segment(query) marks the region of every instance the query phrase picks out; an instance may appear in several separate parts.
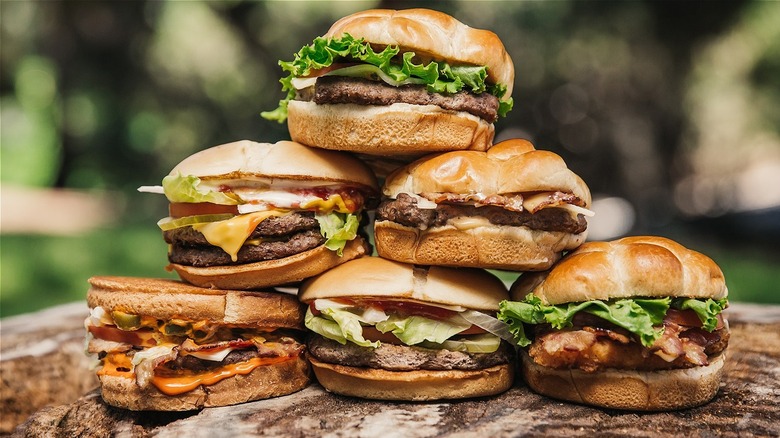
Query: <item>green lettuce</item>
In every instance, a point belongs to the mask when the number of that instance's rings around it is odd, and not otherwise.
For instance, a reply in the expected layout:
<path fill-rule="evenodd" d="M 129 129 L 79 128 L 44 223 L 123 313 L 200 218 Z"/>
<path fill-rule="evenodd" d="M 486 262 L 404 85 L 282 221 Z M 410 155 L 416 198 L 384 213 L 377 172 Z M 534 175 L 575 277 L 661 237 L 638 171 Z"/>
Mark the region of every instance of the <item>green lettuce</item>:
<path fill-rule="evenodd" d="M 262 117 L 282 123 L 286 120 L 288 102 L 295 97 L 296 92 L 292 82 L 293 78 L 306 77 L 314 70 L 330 66 L 338 60 L 357 61 L 374 66 L 377 70 L 356 69 L 352 67 L 336 70 L 333 74 L 365 77 L 370 79 L 381 80 L 396 86 L 408 83 L 425 84 L 429 91 L 440 93 L 455 93 L 465 89 L 475 93 L 489 92 L 500 99 L 498 114 L 503 117 L 512 109 L 513 99 L 501 100 L 508 87 L 504 84 L 490 85 L 486 83 L 487 66 L 451 66 L 445 62 L 432 61 L 427 64 L 416 64 L 411 61 L 415 56 L 415 52 L 405 52 L 399 61 L 394 61 L 401 50 L 398 46 L 387 46 L 380 52 L 375 52 L 369 43 L 346 34 L 339 38 L 329 38 L 317 37 L 311 45 L 304 46 L 294 57 L 293 61 L 280 61 L 279 65 L 290 74 L 280 79 L 282 91 L 287 93 L 286 97 L 279 102 L 279 107 L 274 110 L 261 113 Z"/>
<path fill-rule="evenodd" d="M 685 298 L 675 298 L 672 302 L 671 306 L 676 309 L 683 310 L 693 310 L 697 315 L 702 323 L 705 330 L 712 332 L 716 328 L 718 320 L 717 315 L 721 313 L 728 305 L 728 300 L 725 298 L 718 300 L 708 299 L 704 300 Z"/>
<path fill-rule="evenodd" d="M 326 239 L 325 245 L 329 250 L 336 251 L 339 256 L 343 256 L 343 250 L 347 242 L 354 239 L 357 235 L 360 221 L 359 216 L 349 213 L 349 214 L 334 212 L 326 214 L 315 214 L 315 217 L 319 223 L 321 233 Z"/>
<path fill-rule="evenodd" d="M 725 299 L 719 301 L 690 299 L 647 298 L 624 299 L 605 301 L 595 300 L 557 305 L 545 305 L 534 294 L 528 294 L 523 301 L 504 301 L 500 303 L 498 318 L 508 324 L 517 344 L 522 347 L 532 343 L 525 333 L 524 324 L 550 324 L 555 330 L 572 326 L 572 318 L 579 312 L 586 312 L 606 320 L 636 335 L 644 347 L 650 347 L 663 333 L 662 322 L 669 308 L 692 309 L 696 312 L 703 324 L 703 328 L 712 331 L 717 323 L 717 315 L 728 305 Z"/>
<path fill-rule="evenodd" d="M 453 318 L 446 320 L 436 320 L 419 316 L 413 316 L 403 317 L 396 315 L 391 315 L 387 320 L 376 323 L 376 329 L 383 333 L 391 332 L 406 345 L 415 345 L 427 341 L 440 344 L 459 333 L 471 327 L 471 323 L 461 318 Z"/>
<path fill-rule="evenodd" d="M 372 342 L 365 339 L 362 334 L 361 317 L 354 313 L 344 310 L 332 308 L 326 308 L 321 310 L 322 316 L 316 316 L 312 313 L 310 308 L 307 308 L 305 319 L 305 326 L 312 331 L 326 338 L 334 340 L 343 345 L 348 341 L 364 347 L 378 348 L 380 342 Z"/>
<path fill-rule="evenodd" d="M 180 174 L 165 176 L 162 181 L 163 191 L 170 202 L 187 203 L 195 203 L 206 202 L 225 205 L 237 205 L 242 203 L 241 199 L 235 194 L 208 190 L 203 190 L 198 187 L 201 182 L 200 178 L 192 175 L 185 176 Z"/>

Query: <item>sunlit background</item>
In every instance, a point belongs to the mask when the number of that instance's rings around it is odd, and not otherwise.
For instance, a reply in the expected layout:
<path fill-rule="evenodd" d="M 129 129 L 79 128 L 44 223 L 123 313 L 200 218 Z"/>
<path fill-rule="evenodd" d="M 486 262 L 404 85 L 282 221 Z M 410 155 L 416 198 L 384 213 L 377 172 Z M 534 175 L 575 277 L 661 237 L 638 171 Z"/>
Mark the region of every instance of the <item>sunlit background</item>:
<path fill-rule="evenodd" d="M 278 60 L 289 60 L 298 49 L 326 31 L 334 20 L 363 8 L 424 6 L 439 9 L 474 27 L 491 29 L 501 37 L 516 65 L 515 110 L 497 123 L 497 139 L 528 137 L 538 148 L 556 151 L 591 186 L 597 216 L 590 221 L 590 239 L 607 239 L 636 234 L 654 234 L 673 238 L 712 257 L 724 270 L 732 301 L 780 303 L 780 27 L 780 2 L 758 1 L 700 2 L 555 2 L 253 2 L 231 1 L 197 2 L 1 1 L 0 138 L 2 149 L 0 232 L 0 315 L 6 316 L 83 298 L 91 275 L 132 275 L 166 277 L 166 248 L 155 222 L 167 213 L 162 196 L 136 193 L 137 186 L 155 184 L 187 155 L 207 147 L 244 138 L 270 142 L 288 138 L 285 126 L 259 118 L 260 111 L 273 109 L 281 97 Z"/>

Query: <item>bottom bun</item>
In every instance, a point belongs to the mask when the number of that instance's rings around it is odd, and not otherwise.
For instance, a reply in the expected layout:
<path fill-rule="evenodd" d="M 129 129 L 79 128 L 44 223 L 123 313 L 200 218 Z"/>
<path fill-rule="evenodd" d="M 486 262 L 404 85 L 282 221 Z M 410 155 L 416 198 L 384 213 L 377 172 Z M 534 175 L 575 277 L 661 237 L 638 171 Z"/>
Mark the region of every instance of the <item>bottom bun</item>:
<path fill-rule="evenodd" d="M 443 370 L 389 371 L 380 369 L 353 367 L 321 362 L 312 357 L 308 357 L 319 382 L 326 390 L 338 394 L 369 399 L 409 401 L 424 401 L 450 399 L 457 399 L 495 395 L 508 390 L 512 385 L 514 377 L 514 369 L 511 364 L 497 365 L 486 369 L 470 371 L 460 370 Z"/>
<path fill-rule="evenodd" d="M 104 375 L 100 376 L 102 397 L 106 403 L 116 407 L 137 411 L 184 411 L 210 407 L 225 406 L 290 394 L 306 387 L 310 382 L 310 372 L 308 363 L 302 354 L 293 359 L 278 363 L 257 367 L 250 374 L 230 377 L 208 386 L 200 386 L 193 390 L 182 394 L 170 396 L 159 391 L 154 385 L 150 384 L 145 388 L 139 388 L 135 379 L 120 376 Z"/>
<path fill-rule="evenodd" d="M 587 373 L 577 369 L 558 370 L 536 364 L 524 350 L 519 353 L 522 358 L 522 373 L 528 386 L 536 392 L 549 397 L 607 408 L 643 411 L 655 411 L 681 409 L 697 406 L 707 402 L 715 396 L 718 390 L 725 360 L 725 352 L 712 358 L 708 366 L 680 369 L 653 371 L 640 371 L 609 369 L 601 372 Z"/>
<path fill-rule="evenodd" d="M 546 270 L 561 257 L 562 251 L 575 249 L 583 243 L 587 233 L 574 234 L 562 232 L 533 230 L 522 226 L 479 226 L 462 230 L 450 225 L 422 230 L 406 226 L 390 221 L 377 221 L 375 225 L 375 244 L 379 256 L 397 261 L 413 264 L 451 266 L 530 271 Z"/>
<path fill-rule="evenodd" d="M 238 265 L 203 267 L 197 267 L 170 263 L 170 267 L 177 272 L 181 279 L 196 286 L 222 289 L 243 290 L 249 290 L 298 282 L 321 273 L 340 264 L 368 253 L 368 244 L 359 236 L 347 243 L 341 256 L 322 245 L 295 255 L 279 259 Z"/>

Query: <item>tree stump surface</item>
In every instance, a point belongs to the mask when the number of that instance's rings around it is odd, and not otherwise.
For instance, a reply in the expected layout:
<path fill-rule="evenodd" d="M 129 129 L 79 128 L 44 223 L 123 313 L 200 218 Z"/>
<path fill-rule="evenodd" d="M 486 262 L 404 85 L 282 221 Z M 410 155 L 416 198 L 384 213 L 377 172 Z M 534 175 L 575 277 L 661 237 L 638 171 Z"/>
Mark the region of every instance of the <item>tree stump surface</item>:
<path fill-rule="evenodd" d="M 393 437 L 468 436 L 637 436 L 780 436 L 780 306 L 733 303 L 727 311 L 732 332 L 724 376 L 719 393 L 707 405 L 675 412 L 643 413 L 601 409 L 557 401 L 532 393 L 519 378 L 511 390 L 494 397 L 456 401 L 420 403 L 368 401 L 330 394 L 316 384 L 291 395 L 232 406 L 179 413 L 125 411 L 106 405 L 101 399 L 93 372 L 88 369 L 89 362 L 83 355 L 85 304 L 79 303 L 52 308 L 42 312 L 4 319 L 1 323 L 2 337 L 0 356 L 2 379 L 2 432 L 22 436 L 140 437 L 265 436 Z"/>

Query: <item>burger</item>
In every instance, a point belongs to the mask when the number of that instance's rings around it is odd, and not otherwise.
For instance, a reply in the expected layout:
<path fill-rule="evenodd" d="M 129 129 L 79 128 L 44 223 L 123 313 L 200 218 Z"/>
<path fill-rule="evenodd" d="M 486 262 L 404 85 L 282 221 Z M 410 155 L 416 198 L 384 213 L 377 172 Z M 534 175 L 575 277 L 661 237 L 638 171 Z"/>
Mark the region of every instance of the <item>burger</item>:
<path fill-rule="evenodd" d="M 507 341 L 512 339 L 505 324 L 494 318 L 500 302 L 509 296 L 501 280 L 484 270 L 413 266 L 374 257 L 365 257 L 345 263 L 303 283 L 298 297 L 308 305 L 304 324 L 312 332 L 308 342 L 309 358 L 318 381 L 326 390 L 339 394 L 370 399 L 393 400 L 441 400 L 494 395 L 507 390 L 514 381 L 514 351 Z"/>
<path fill-rule="evenodd" d="M 530 388 L 538 393 L 555 398 L 608 408 L 655 411 L 685 408 L 707 403 L 717 393 L 723 369 L 729 337 L 728 325 L 722 313 L 727 306 L 727 289 L 722 271 L 711 259 L 666 238 L 649 236 L 625 238 L 610 242 L 588 242 L 567 256 L 547 272 L 521 275 L 511 289 L 512 300 L 501 303 L 498 318 L 508 323 L 520 350 L 522 372 Z"/>
<path fill-rule="evenodd" d="M 157 222 L 169 247 L 169 269 L 175 270 L 183 280 L 199 286 L 226 289 L 253 289 L 298 282 L 339 264 L 371 252 L 367 240 L 361 236 L 361 222 L 365 208 L 376 204 L 379 189 L 374 174 L 359 160 L 345 153 L 309 148 L 294 142 L 282 141 L 272 144 L 244 140 L 203 150 L 183 160 L 162 180 L 162 186 L 140 187 L 141 191 L 163 193 L 170 202 L 169 216 Z"/>
<path fill-rule="evenodd" d="M 222 406 L 289 394 L 307 386 L 310 381 L 310 369 L 305 357 L 303 309 L 295 296 L 269 292 L 248 292 L 198 288 L 176 280 L 123 277 L 94 277 L 89 280 L 91 286 L 86 297 L 91 314 L 85 321 L 88 351 L 99 359 L 97 374 L 100 380 L 102 397 L 110 405 L 135 411 L 182 411 L 214 406 Z"/>
<path fill-rule="evenodd" d="M 282 91 L 288 93 L 275 111 L 261 113 L 267 120 L 287 121 L 291 139 L 307 145 L 377 155 L 397 155 L 456 150 L 485 150 L 490 147 L 494 134 L 494 122 L 511 110 L 514 69 L 512 61 L 497 35 L 490 31 L 474 29 L 443 13 L 426 9 L 392 10 L 380 9 L 359 12 L 337 20 L 323 37 L 319 37 L 298 52 L 292 61 L 279 63 L 288 76 L 281 79 Z"/>
<path fill-rule="evenodd" d="M 405 263 L 527 271 L 548 269 L 565 252 L 574 249 L 584 242 L 587 234 L 587 217 L 594 214 L 589 210 L 591 197 L 588 187 L 554 152 L 536 150 L 529 141 L 514 139 L 499 143 L 486 152 L 472 151 L 456 151 L 424 157 L 395 171 L 386 178 L 383 190 L 385 198 L 377 209 L 374 228 L 376 248 L 380 256 Z"/>

